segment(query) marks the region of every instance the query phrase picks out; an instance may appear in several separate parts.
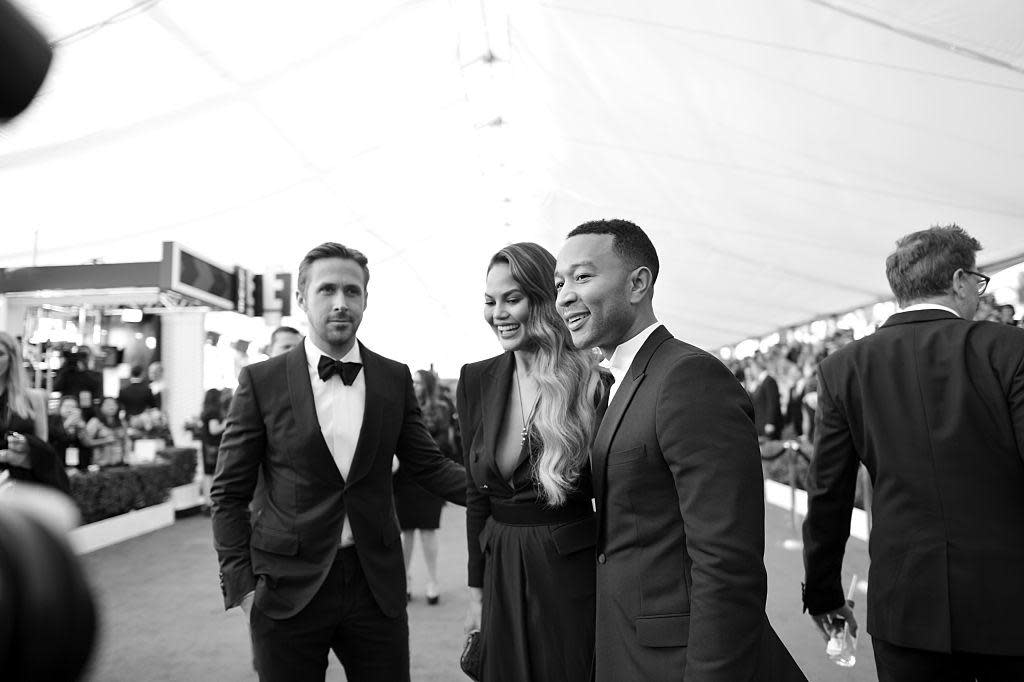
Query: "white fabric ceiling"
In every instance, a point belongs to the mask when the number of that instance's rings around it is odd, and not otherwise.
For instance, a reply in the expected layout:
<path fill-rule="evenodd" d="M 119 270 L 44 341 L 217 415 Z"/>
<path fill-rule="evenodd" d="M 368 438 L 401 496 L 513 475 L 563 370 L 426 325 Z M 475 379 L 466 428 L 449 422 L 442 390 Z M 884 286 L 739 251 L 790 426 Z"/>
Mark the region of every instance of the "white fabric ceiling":
<path fill-rule="evenodd" d="M 569 228 L 600 216 L 631 218 L 650 232 L 663 260 L 655 311 L 677 336 L 711 348 L 888 296 L 882 261 L 899 235 L 937 223 L 959 222 L 983 242 L 982 264 L 1024 254 L 1024 4 L 1007 0 L 882 2 L 827 0 L 667 2 L 449 0 L 267 3 L 184 0 L 141 2 L 31 0 L 20 4 L 56 44 L 55 65 L 35 104 L 0 133 L 0 199 L 4 228 L 0 267 L 160 259 L 160 241 L 173 239 L 214 260 L 255 270 L 293 270 L 307 248 L 328 239 L 364 249 L 371 261 L 370 303 L 362 335 L 369 345 L 419 366 L 434 361 L 444 374 L 498 349 L 479 315 L 484 269 L 490 255 L 508 241 L 535 240 L 556 251 Z"/>

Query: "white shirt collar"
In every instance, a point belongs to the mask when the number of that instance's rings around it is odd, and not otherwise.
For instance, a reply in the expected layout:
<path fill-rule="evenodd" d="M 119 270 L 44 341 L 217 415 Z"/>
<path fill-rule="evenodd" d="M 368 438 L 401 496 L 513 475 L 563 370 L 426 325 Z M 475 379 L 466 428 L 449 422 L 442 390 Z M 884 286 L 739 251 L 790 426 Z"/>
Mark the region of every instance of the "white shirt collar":
<path fill-rule="evenodd" d="M 629 339 L 618 345 L 612 355 L 606 362 L 606 366 L 613 371 L 613 375 L 621 375 L 616 377 L 617 380 L 628 371 L 636 355 L 649 337 L 662 323 L 656 322 Z"/>
<path fill-rule="evenodd" d="M 949 312 L 959 317 L 961 316 L 953 309 L 940 304 L 930 303 L 920 303 L 918 304 L 914 304 L 901 309 L 899 312 L 911 312 L 925 310 L 941 310 Z"/>
<path fill-rule="evenodd" d="M 316 369 L 321 356 L 324 355 L 336 360 L 340 358 L 334 358 L 333 355 L 321 349 L 312 342 L 311 337 L 307 335 L 304 339 L 305 350 L 309 367 Z M 355 362 L 362 363 L 358 340 L 356 340 L 349 352 L 340 360 L 344 362 Z"/>

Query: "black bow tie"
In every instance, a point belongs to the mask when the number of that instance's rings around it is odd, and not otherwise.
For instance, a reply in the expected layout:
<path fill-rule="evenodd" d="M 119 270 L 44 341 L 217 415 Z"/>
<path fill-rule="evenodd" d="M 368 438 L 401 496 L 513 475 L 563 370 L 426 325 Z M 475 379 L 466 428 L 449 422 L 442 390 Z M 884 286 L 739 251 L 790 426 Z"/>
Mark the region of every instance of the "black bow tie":
<path fill-rule="evenodd" d="M 318 374 L 322 381 L 326 381 L 336 374 L 341 377 L 344 385 L 351 386 L 362 368 L 363 364 L 354 362 L 344 362 L 322 355 L 317 366 Z"/>

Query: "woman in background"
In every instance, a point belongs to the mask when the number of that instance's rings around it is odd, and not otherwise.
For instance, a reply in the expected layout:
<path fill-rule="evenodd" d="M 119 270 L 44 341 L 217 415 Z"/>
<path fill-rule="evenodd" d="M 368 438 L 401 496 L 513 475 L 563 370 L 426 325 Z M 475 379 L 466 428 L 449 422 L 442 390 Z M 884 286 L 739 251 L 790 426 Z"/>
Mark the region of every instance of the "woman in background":
<path fill-rule="evenodd" d="M 68 488 L 67 475 L 55 451 L 48 443 L 48 417 L 43 393 L 29 388 L 22 362 L 20 346 L 16 339 L 6 332 L 0 332 L 0 468 L 5 468 L 10 478 L 37 482 L 56 487 L 66 492 Z"/>
<path fill-rule="evenodd" d="M 129 448 L 127 428 L 120 416 L 120 407 L 115 397 L 105 396 L 102 400 L 97 414 L 88 421 L 84 433 L 81 438 L 83 443 L 92 449 L 93 463 L 100 466 L 107 466 L 123 464 Z"/>
<path fill-rule="evenodd" d="M 210 389 L 205 392 L 200 416 L 202 453 L 203 465 L 202 492 L 204 501 L 203 508 L 204 513 L 209 513 L 209 498 L 212 481 L 212 477 L 215 472 L 219 448 L 222 436 L 226 426 L 226 417 L 227 409 L 225 403 L 230 404 L 230 393 L 226 399 L 223 390 Z"/>
<path fill-rule="evenodd" d="M 91 452 L 81 440 L 85 430 L 86 422 L 79 404 L 78 398 L 68 395 L 60 399 L 57 413 L 49 417 L 49 442 L 65 465 L 85 469 L 91 462 Z M 69 457 L 69 450 L 73 453 Z"/>
<path fill-rule="evenodd" d="M 463 367 L 457 391 L 457 408 L 461 421 L 467 480 L 467 521 L 470 599 L 466 630 L 480 629 L 482 681 L 582 682 L 591 679 L 595 633 L 595 529 L 589 455 L 607 391 L 593 353 L 575 350 L 567 328 L 555 308 L 554 257 L 537 243 L 517 243 L 500 250 L 489 262 L 484 295 L 484 318 L 497 337 L 504 354 Z"/>
<path fill-rule="evenodd" d="M 435 605 L 439 602 L 437 575 L 438 541 L 436 533 L 440 526 L 440 514 L 445 501 L 424 489 L 399 467 L 395 474 L 393 484 L 396 511 L 402 531 L 402 539 L 407 578 L 415 545 L 417 530 L 419 535 L 428 578 L 425 590 L 428 604 Z M 426 426 L 443 454 L 454 459 L 449 435 L 451 426 L 451 412 L 440 397 L 437 378 L 431 371 L 419 370 L 413 376 L 414 391 Z M 406 597 L 411 599 L 411 587 Z"/>

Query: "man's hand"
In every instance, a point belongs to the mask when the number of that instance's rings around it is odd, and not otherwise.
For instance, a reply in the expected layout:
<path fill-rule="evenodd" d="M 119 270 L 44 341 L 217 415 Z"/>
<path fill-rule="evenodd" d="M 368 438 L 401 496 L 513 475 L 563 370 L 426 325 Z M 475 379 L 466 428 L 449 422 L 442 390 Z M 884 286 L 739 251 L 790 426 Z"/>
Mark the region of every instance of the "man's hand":
<path fill-rule="evenodd" d="M 849 604 L 846 604 L 834 610 L 824 613 L 811 616 L 812 620 L 821 633 L 826 642 L 831 638 L 832 634 L 840 629 L 838 624 L 835 619 L 840 618 L 845 619 L 849 626 L 850 632 L 852 636 L 857 637 L 858 625 L 851 606 Z"/>
<path fill-rule="evenodd" d="M 254 590 L 244 595 L 240 603 L 240 606 L 244 613 L 247 619 L 251 617 L 251 611 L 254 600 Z"/>
<path fill-rule="evenodd" d="M 482 588 L 469 587 L 470 598 L 468 604 L 467 611 L 464 623 L 464 632 L 467 634 L 474 630 L 480 630 L 482 610 Z"/>

